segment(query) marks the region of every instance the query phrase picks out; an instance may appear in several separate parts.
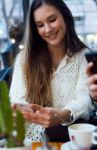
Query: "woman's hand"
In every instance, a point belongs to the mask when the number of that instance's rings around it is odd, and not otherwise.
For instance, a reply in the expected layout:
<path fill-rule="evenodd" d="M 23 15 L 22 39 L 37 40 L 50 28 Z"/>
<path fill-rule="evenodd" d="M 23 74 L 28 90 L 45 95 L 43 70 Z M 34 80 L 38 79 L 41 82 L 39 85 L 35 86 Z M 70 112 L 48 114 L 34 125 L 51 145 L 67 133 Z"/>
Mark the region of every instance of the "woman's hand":
<path fill-rule="evenodd" d="M 89 89 L 91 97 L 96 100 L 97 100 L 97 83 L 96 85 L 97 79 L 97 74 L 92 74 L 91 70 L 93 66 L 93 63 L 90 63 L 87 65 L 86 72 L 89 78 L 88 79 L 88 83 L 87 81 Z"/>
<path fill-rule="evenodd" d="M 60 120 L 56 117 L 56 114 L 59 115 L 59 119 L 60 117 L 60 115 L 59 110 L 58 110 L 54 108 L 43 107 L 39 105 L 33 104 L 31 105 L 32 109 L 36 110 L 35 111 L 35 114 L 36 122 L 34 122 L 42 125 L 45 127 L 49 127 L 54 126 L 60 124 Z"/>
<path fill-rule="evenodd" d="M 23 106 L 18 105 L 20 106 L 15 105 L 13 106 L 16 110 L 17 109 L 22 112 L 24 118 L 26 122 L 28 122 L 42 125 L 42 126 L 46 127 L 46 128 L 55 126 L 62 123 L 66 121 L 66 122 L 69 121 L 70 113 L 70 111 L 68 110 L 64 110 L 66 109 L 62 110 L 60 108 L 60 110 L 55 108 L 45 107 L 39 106 L 41 105 L 34 104 L 31 104 Z"/>
<path fill-rule="evenodd" d="M 16 103 L 12 104 L 12 107 L 13 111 L 19 110 L 23 115 L 23 116 L 25 120 L 25 121 L 30 122 L 31 122 L 32 118 L 34 118 L 34 112 L 32 108 L 31 108 L 29 104 L 25 104 Z"/>
<path fill-rule="evenodd" d="M 35 110 L 35 112 L 34 116 L 36 121 L 34 121 L 34 123 L 38 123 L 38 124 L 42 125 L 47 128 L 50 127 L 55 126 L 62 123 L 63 122 L 65 122 L 65 120 L 68 121 L 70 115 L 70 111 L 66 110 L 62 111 L 64 110 L 60 110 L 55 108 L 43 107 L 39 105 L 35 104 L 31 104 L 31 106 L 30 104 L 31 108 Z"/>

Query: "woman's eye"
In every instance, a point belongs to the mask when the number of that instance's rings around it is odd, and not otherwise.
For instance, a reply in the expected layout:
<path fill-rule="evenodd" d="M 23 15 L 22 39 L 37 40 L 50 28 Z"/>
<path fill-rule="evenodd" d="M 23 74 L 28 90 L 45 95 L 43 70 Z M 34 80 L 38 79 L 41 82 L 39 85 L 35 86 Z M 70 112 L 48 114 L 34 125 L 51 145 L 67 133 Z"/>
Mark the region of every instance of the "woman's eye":
<path fill-rule="evenodd" d="M 39 28 L 43 27 L 43 24 L 37 24 L 38 29 Z"/>
<path fill-rule="evenodd" d="M 52 22 L 56 21 L 56 18 L 52 18 L 54 19 L 50 19 L 50 22 Z"/>

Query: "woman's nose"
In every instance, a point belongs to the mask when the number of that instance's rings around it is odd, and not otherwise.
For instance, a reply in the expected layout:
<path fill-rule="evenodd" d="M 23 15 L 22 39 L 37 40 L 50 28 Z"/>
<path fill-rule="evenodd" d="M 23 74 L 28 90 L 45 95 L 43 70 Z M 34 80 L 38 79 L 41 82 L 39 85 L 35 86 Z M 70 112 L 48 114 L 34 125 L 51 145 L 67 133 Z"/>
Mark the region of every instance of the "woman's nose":
<path fill-rule="evenodd" d="M 49 33 L 52 29 L 49 24 L 45 24 L 45 33 Z"/>

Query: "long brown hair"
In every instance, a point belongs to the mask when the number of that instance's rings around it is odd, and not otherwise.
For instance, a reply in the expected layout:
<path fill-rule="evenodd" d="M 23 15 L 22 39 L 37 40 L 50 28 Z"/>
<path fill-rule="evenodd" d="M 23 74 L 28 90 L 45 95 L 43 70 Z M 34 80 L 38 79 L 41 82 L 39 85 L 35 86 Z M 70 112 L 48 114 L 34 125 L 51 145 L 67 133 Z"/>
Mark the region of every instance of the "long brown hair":
<path fill-rule="evenodd" d="M 69 48 L 73 54 L 83 49 L 84 48 L 86 48 L 85 44 L 81 42 L 77 35 L 75 31 L 74 24 L 74 20 L 70 10 L 68 8 L 65 3 L 61 0 L 33 0 L 31 7 L 29 10 L 28 18 L 27 21 L 27 25 L 25 34 L 24 45 L 25 56 L 24 69 L 24 73 L 26 81 L 27 94 L 26 96 L 28 101 L 34 103 L 39 104 L 43 106 L 51 106 L 52 104 L 52 91 L 51 86 L 52 70 L 51 72 L 52 65 L 50 55 L 47 46 L 46 42 L 42 39 L 38 33 L 36 25 L 34 19 L 33 15 L 34 11 L 42 5 L 46 3 L 47 4 L 53 5 L 55 7 L 60 11 L 66 24 L 66 34 L 64 38 L 64 41 L 66 45 L 66 48 Z"/>

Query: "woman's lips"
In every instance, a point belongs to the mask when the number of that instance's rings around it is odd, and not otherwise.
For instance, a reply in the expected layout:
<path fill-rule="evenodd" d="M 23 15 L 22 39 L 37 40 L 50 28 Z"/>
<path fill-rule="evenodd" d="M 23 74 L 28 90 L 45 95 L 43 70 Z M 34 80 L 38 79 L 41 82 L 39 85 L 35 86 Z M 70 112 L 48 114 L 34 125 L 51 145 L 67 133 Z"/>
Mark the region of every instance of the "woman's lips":
<path fill-rule="evenodd" d="M 58 33 L 59 32 L 52 34 L 48 36 L 46 37 L 50 39 L 55 39 Z"/>

